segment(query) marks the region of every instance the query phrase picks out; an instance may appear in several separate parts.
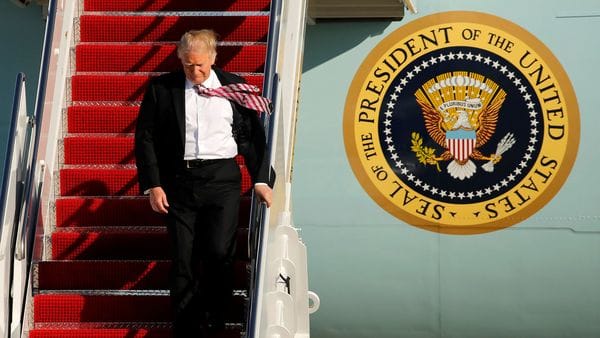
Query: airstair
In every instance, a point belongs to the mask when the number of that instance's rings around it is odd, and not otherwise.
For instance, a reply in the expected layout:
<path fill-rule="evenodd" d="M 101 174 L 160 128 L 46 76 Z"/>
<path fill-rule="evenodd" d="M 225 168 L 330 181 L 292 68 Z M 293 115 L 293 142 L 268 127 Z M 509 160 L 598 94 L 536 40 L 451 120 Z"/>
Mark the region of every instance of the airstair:
<path fill-rule="evenodd" d="M 290 200 L 293 134 L 301 69 L 306 1 L 250 0 L 201 1 L 191 0 L 50 1 L 39 94 L 34 116 L 27 118 L 32 131 L 18 136 L 27 140 L 14 155 L 7 172 L 17 178 L 4 181 L 6 199 L 2 230 L 12 229 L 9 235 L 3 237 L 9 252 L 1 262 L 12 277 L 3 312 L 8 320 L 1 337 L 172 337 L 167 277 L 170 265 L 168 241 L 164 220 L 151 210 L 146 197 L 139 195 L 133 151 L 133 134 L 140 101 L 150 77 L 179 68 L 174 42 L 188 29 L 212 28 L 221 36 L 216 66 L 242 76 L 274 101 L 274 114 L 263 119 L 268 132 L 272 163 L 277 173 L 273 207 L 267 209 L 253 198 L 250 180 L 242 158 L 237 158 L 243 177 L 235 277 L 234 305 L 227 319 L 227 337 L 309 337 L 309 313 L 318 309 L 318 296 L 308 291 L 305 247 L 292 224 Z M 10 259 L 20 249 L 20 260 Z"/>

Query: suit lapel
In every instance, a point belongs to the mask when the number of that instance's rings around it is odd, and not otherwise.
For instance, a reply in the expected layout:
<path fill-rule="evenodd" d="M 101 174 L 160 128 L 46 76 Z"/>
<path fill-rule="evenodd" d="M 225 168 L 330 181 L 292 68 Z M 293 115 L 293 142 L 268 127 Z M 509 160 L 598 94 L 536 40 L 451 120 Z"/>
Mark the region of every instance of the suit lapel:
<path fill-rule="evenodd" d="M 182 75 L 175 78 L 175 82 L 171 88 L 172 92 L 173 105 L 177 122 L 179 129 L 181 140 L 181 145 L 184 146 L 185 144 L 185 76 L 183 72 L 180 74 Z"/>

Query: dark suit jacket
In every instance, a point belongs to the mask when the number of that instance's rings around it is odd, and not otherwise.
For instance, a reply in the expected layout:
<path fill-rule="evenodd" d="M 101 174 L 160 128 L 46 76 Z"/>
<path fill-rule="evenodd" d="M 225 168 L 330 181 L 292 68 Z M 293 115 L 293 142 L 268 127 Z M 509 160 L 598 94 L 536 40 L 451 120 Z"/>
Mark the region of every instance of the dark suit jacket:
<path fill-rule="evenodd" d="M 177 169 L 182 165 L 184 155 L 185 133 L 185 75 L 182 71 L 162 75 L 152 79 L 147 88 L 141 105 L 136 127 L 135 140 L 135 152 L 139 183 L 141 192 L 153 187 L 169 184 L 174 180 Z M 272 188 L 274 180 L 274 174 L 268 163 L 265 134 L 264 129 L 256 111 L 251 110 L 232 102 L 233 114 L 233 134 L 238 146 L 238 153 L 244 157 L 249 173 L 255 183 L 268 183 Z M 243 78 L 213 67 L 222 85 L 244 82 Z"/>

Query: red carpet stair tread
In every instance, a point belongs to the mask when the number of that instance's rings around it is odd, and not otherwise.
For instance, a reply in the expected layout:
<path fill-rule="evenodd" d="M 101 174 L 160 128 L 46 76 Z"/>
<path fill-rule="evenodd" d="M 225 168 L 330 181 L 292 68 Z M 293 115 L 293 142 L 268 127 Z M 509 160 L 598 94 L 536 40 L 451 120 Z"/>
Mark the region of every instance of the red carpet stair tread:
<path fill-rule="evenodd" d="M 129 259 L 133 260 L 148 259 L 169 259 L 169 239 L 165 228 L 152 228 L 148 227 L 136 228 L 127 227 L 123 228 L 116 227 L 114 228 L 73 228 L 59 229 L 52 234 L 52 251 L 53 259 L 61 260 L 66 259 Z M 239 258 L 244 258 L 247 254 L 246 245 L 247 231 L 241 227 L 238 231 L 237 245 L 238 243 L 237 253 Z"/>
<path fill-rule="evenodd" d="M 139 106 L 72 106 L 68 108 L 67 117 L 67 127 L 68 133 L 74 134 L 89 133 L 133 133 L 135 130 L 135 122 L 139 110 Z"/>
<path fill-rule="evenodd" d="M 113 226 L 133 227 L 140 226 L 164 226 L 164 220 L 159 214 L 153 213 L 149 204 L 145 198 L 105 198 L 87 197 L 83 198 L 77 197 L 63 197 L 56 200 L 56 228 L 69 227 L 90 227 Z M 245 196 L 242 199 L 240 209 L 240 224 L 247 224 L 250 202 L 249 197 Z"/>
<path fill-rule="evenodd" d="M 139 195 L 133 150 L 135 122 L 146 85 L 152 76 L 177 69 L 180 65 L 174 44 L 186 30 L 198 28 L 211 28 L 217 31 L 221 40 L 216 61 L 219 67 L 244 77 L 247 82 L 262 88 L 269 20 L 270 0 L 231 0 L 209 1 L 185 0 L 84 0 L 81 16 L 76 21 L 77 32 L 73 61 L 64 134 L 61 144 L 60 167 L 57 172 L 57 197 L 53 204 L 54 231 L 48 235 L 51 244 L 48 259 L 34 263 L 33 328 L 30 332 L 30 338 L 171 338 L 168 288 L 169 256 L 168 237 L 163 217 L 151 211 L 147 198 Z M 237 158 L 243 176 L 237 253 L 235 267 L 236 308 L 228 316 L 229 330 L 220 337 L 238 338 L 245 328 L 245 297 L 248 287 L 247 226 L 249 219 L 251 181 L 242 158 Z"/>
<path fill-rule="evenodd" d="M 140 329 L 69 329 L 39 329 L 31 332 L 30 338 L 112 338 L 168 338 L 172 337 L 169 329 L 145 329 Z M 232 335 L 231 337 L 237 337 Z"/>
<path fill-rule="evenodd" d="M 48 290 L 168 290 L 168 273 L 171 263 L 168 259 L 156 260 L 79 260 L 56 260 L 40 262 L 37 267 L 39 278 L 36 288 Z M 236 288 L 242 289 L 247 287 L 244 277 L 247 272 L 245 261 L 239 260 L 235 262 Z"/>
<path fill-rule="evenodd" d="M 176 47 L 172 44 L 131 45 L 117 44 L 80 44 L 76 49 L 76 68 L 82 72 L 95 72 L 99 71 L 112 72 L 165 72 L 180 66 L 180 61 L 176 54 Z M 266 45 L 249 45 L 247 46 L 223 46 L 219 48 L 218 55 L 220 67 L 227 71 L 246 73 L 252 73 L 263 72 L 266 49 Z"/>
<path fill-rule="evenodd" d="M 208 16 L 204 17 L 188 16 L 111 16 L 83 15 L 80 19 L 80 36 L 81 42 L 152 42 L 177 41 L 185 31 L 195 27 L 211 27 L 218 32 L 221 40 L 227 42 L 267 42 L 269 16 Z"/>
<path fill-rule="evenodd" d="M 139 188 L 137 180 L 136 168 L 110 168 L 102 169 L 93 167 L 89 168 L 81 167 L 65 168 L 60 170 L 60 191 L 62 196 L 135 196 L 139 194 Z M 248 192 L 251 187 L 251 178 L 245 169 L 242 175 L 242 192 Z M 239 166 L 245 168 L 244 164 Z"/>
<path fill-rule="evenodd" d="M 146 323 L 168 323 L 171 319 L 170 303 L 169 296 L 164 294 L 134 295 L 77 294 L 68 293 L 38 294 L 34 299 L 34 306 L 36 310 L 34 314 L 34 321 L 41 323 L 94 323 L 100 326 L 105 323 L 133 323 L 137 322 Z M 236 313 L 230 313 L 230 320 L 243 320 L 243 310 Z"/>
<path fill-rule="evenodd" d="M 97 11 L 120 11 L 124 12 L 131 11 L 135 12 L 152 11 L 198 11 L 198 0 L 181 0 L 177 1 L 169 0 L 156 0 L 152 1 L 144 0 L 113 0 L 109 1 L 103 0 L 87 0 L 84 4 L 84 11 L 92 12 Z M 268 11 L 270 6 L 270 0 L 220 0 L 218 1 L 206 1 L 202 5 L 202 11 Z"/>
<path fill-rule="evenodd" d="M 114 102 L 121 103 L 125 102 L 138 103 L 142 101 L 145 87 L 150 79 L 150 75 L 131 75 L 127 74 L 121 75 L 103 75 L 82 74 L 78 75 L 73 75 L 71 84 L 72 100 L 79 105 L 83 104 L 79 101 L 100 102 Z M 263 75 L 248 75 L 242 77 L 250 84 L 262 87 Z"/>

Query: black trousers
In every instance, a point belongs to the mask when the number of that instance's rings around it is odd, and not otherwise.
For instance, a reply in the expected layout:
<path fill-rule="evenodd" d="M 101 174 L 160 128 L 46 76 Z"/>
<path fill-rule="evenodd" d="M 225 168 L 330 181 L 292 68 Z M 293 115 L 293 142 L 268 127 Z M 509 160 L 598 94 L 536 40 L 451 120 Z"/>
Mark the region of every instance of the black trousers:
<path fill-rule="evenodd" d="M 239 211 L 241 175 L 239 167 L 234 159 L 210 161 L 195 168 L 181 168 L 172 183 L 165 186 L 169 206 L 167 218 L 167 224 L 172 250 L 172 268 L 170 278 L 170 288 L 174 317 L 174 329 L 175 337 L 202 337 L 208 323 L 223 325 L 226 313 L 231 303 L 233 279 L 232 265 L 235 252 L 235 242 Z"/>

